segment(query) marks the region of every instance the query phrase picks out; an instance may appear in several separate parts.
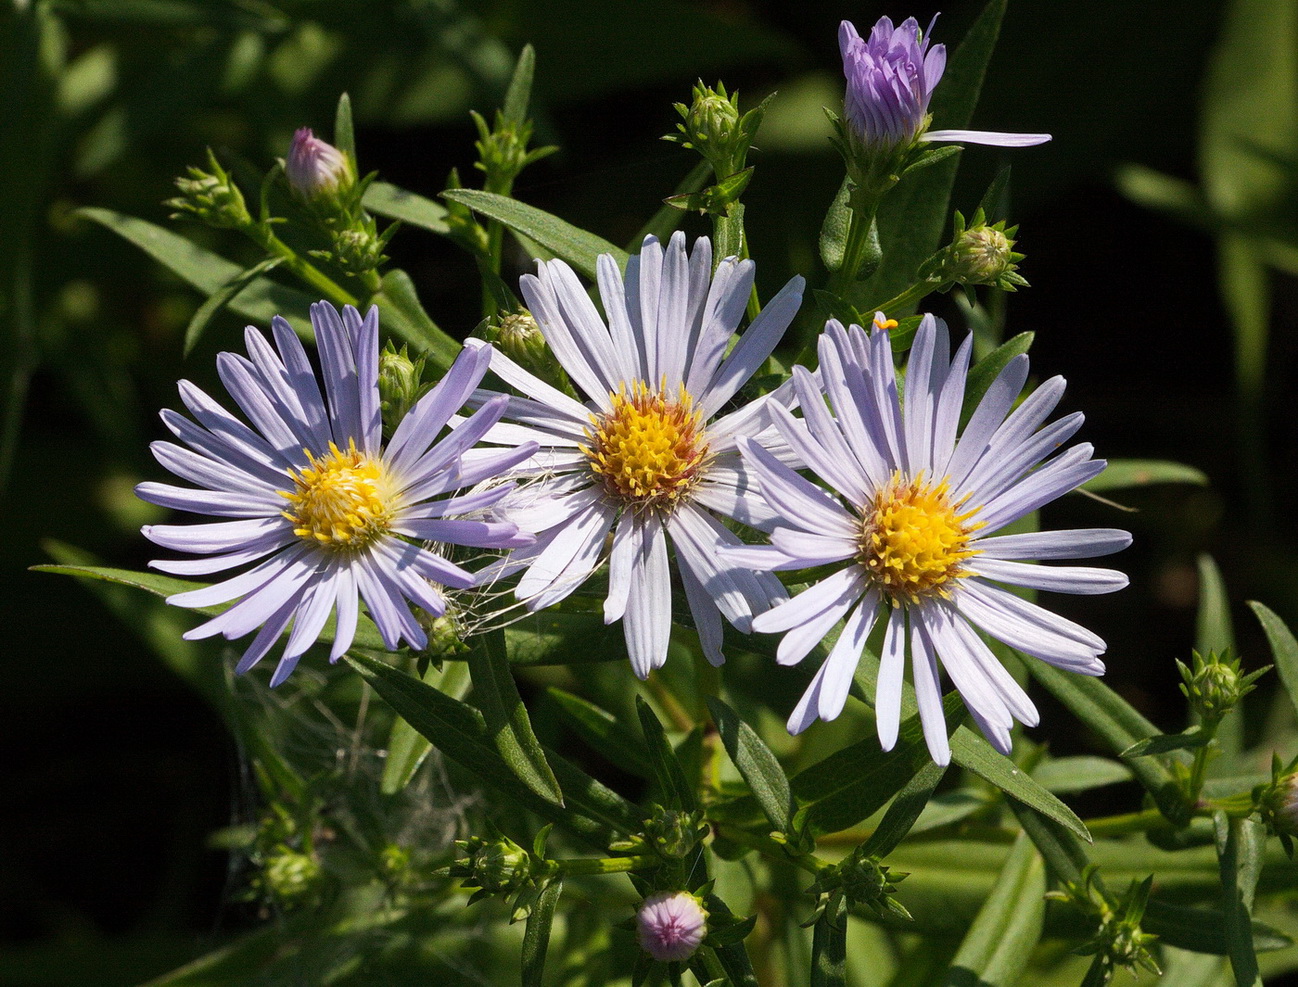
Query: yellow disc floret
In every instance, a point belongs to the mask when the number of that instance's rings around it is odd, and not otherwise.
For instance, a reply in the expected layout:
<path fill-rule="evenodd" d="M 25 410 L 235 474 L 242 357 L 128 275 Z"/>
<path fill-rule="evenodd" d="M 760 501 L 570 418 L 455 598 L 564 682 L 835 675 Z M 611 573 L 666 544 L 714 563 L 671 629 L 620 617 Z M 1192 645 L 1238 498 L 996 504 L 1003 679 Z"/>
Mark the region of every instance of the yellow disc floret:
<path fill-rule="evenodd" d="M 968 547 L 971 535 L 983 525 L 972 520 L 978 509 L 962 510 L 965 501 L 951 502 L 946 479 L 934 486 L 925 481 L 922 473 L 910 480 L 898 472 L 876 493 L 872 504 L 867 504 L 862 523 L 858 561 L 865 566 L 875 584 L 895 606 L 904 600 L 914 602 L 925 596 L 949 596 L 951 581 L 965 575 L 964 561 L 979 552 Z"/>
<path fill-rule="evenodd" d="M 318 457 L 305 449 L 310 466 L 288 472 L 296 488 L 292 491 L 280 491 L 292 506 L 282 514 L 294 525 L 294 533 L 309 542 L 330 550 L 354 550 L 363 547 L 388 528 L 392 509 L 387 478 L 381 462 L 363 456 L 350 441 L 347 451 L 341 451 L 331 442 L 328 454 Z"/>
<path fill-rule="evenodd" d="M 626 388 L 611 396 L 612 411 L 592 418 L 593 429 L 588 434 L 589 444 L 581 447 L 608 494 L 632 506 L 670 508 L 699 480 L 709 451 L 699 414 L 693 409 L 693 401 L 682 385 L 675 400 L 660 392 L 652 392 L 644 382 L 638 381 Z"/>

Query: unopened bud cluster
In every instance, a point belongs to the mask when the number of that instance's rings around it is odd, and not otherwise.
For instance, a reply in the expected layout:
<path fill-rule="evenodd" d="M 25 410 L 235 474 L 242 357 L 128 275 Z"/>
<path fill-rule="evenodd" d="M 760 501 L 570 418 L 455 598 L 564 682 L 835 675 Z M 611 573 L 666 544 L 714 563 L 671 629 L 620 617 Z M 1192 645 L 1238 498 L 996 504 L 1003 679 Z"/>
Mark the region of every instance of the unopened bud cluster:
<path fill-rule="evenodd" d="M 479 332 L 482 338 L 495 344 L 498 349 L 516 363 L 545 382 L 571 396 L 576 396 L 571 383 L 555 355 L 548 345 L 541 329 L 530 312 L 522 309 L 497 316 L 481 325 Z"/>
<path fill-rule="evenodd" d="M 209 147 L 208 152 L 208 172 L 194 166 L 188 167 L 187 176 L 174 180 L 181 196 L 167 200 L 165 204 L 177 210 L 173 218 L 188 214 L 213 227 L 241 229 L 254 224 L 242 194 L 230 175 L 220 164 Z"/>
<path fill-rule="evenodd" d="M 988 226 L 983 210 L 979 208 L 968 225 L 960 212 L 955 212 L 955 225 L 952 241 L 922 264 L 918 276 L 929 281 L 940 282 L 945 285 L 990 286 L 1009 291 L 1029 285 L 1026 279 L 1017 273 L 1017 265 L 1025 256 L 1013 250 L 1017 226 L 1007 228 L 1004 220 Z"/>
<path fill-rule="evenodd" d="M 421 356 L 412 359 L 404 343 L 398 351 L 389 341 L 379 355 L 378 384 L 381 411 L 385 433 L 389 435 L 417 402 L 432 386 L 423 382 L 425 358 Z"/>
<path fill-rule="evenodd" d="M 1243 697 L 1254 690 L 1256 680 L 1268 670 L 1269 666 L 1245 675 L 1241 674 L 1239 658 L 1232 659 L 1228 651 L 1222 653 L 1210 652 L 1206 657 L 1194 650 L 1191 667 L 1177 660 L 1177 666 L 1183 680 L 1179 688 L 1188 699 L 1192 710 L 1202 721 L 1216 723 L 1237 706 Z"/>
<path fill-rule="evenodd" d="M 889 914 L 907 920 L 911 919 L 909 911 L 894 898 L 896 887 L 907 875 L 903 873 L 893 873 L 874 856 L 864 854 L 864 847 L 857 847 L 852 853 L 838 864 L 820 872 L 816 880 L 808 889 L 809 893 L 823 896 L 812 920 L 828 907 L 833 915 L 842 899 L 851 904 L 863 905 L 879 916 Z"/>
<path fill-rule="evenodd" d="M 677 142 L 698 152 L 711 166 L 718 180 L 726 179 L 744 170 L 748 150 L 762 121 L 769 98 L 745 114 L 739 114 L 739 92 L 729 93 L 720 81 L 714 90 L 700 82 L 693 87 L 691 104 L 676 103 L 675 108 L 682 119 L 677 125 L 678 134 L 665 135 L 664 139 Z"/>
<path fill-rule="evenodd" d="M 450 876 L 463 878 L 462 884 L 466 888 L 479 888 L 470 901 L 492 895 L 513 893 L 523 888 L 533 877 L 532 857 L 527 851 L 505 836 L 490 841 L 476 836 L 466 840 L 456 841 L 456 846 L 464 855 L 449 868 Z"/>

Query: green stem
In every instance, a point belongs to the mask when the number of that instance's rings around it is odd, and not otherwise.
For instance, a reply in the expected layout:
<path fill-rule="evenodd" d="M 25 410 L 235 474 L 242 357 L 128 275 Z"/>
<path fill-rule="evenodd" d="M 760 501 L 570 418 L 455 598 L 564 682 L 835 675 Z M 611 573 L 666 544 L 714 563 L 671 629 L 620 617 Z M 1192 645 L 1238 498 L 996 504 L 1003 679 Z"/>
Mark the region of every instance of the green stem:
<path fill-rule="evenodd" d="M 820 859 L 813 854 L 792 854 L 785 845 L 770 839 L 727 824 L 717 824 L 716 829 L 717 835 L 737 844 L 759 852 L 773 859 L 790 862 L 811 874 L 817 874 L 835 865 Z"/>
<path fill-rule="evenodd" d="M 1188 800 L 1191 804 L 1197 802 L 1204 782 L 1213 739 L 1221 720 L 1211 721 L 1206 719 L 1201 725 L 1202 732 L 1207 735 L 1207 741 L 1195 751 L 1189 783 Z"/>
<path fill-rule="evenodd" d="M 916 304 L 929 294 L 948 290 L 955 282 L 923 280 L 912 285 L 894 297 L 880 304 L 870 306 L 873 311 L 881 311 L 888 315 L 895 311 L 908 308 Z"/>
<path fill-rule="evenodd" d="M 878 199 L 873 199 L 867 202 L 859 201 L 860 197 L 854 195 L 842 265 L 830 277 L 828 290 L 840 298 L 845 297 L 846 292 L 856 281 L 863 262 L 872 246 L 872 233 L 877 215 Z"/>
<path fill-rule="evenodd" d="M 273 233 L 268 226 L 259 224 L 247 230 L 250 237 L 269 253 L 282 259 L 283 265 L 308 284 L 319 290 L 324 297 L 338 305 L 359 305 L 359 300 L 302 257 Z"/>
<path fill-rule="evenodd" d="M 610 858 L 579 858 L 549 862 L 557 866 L 557 872 L 565 876 L 614 874 L 655 868 L 662 864 L 662 859 L 653 855 L 635 855 Z"/>
<path fill-rule="evenodd" d="M 1158 809 L 1148 809 L 1143 811 L 1098 818 L 1085 821 L 1085 825 L 1093 837 L 1112 836 L 1146 832 L 1150 830 L 1170 828 L 1170 824 Z"/>

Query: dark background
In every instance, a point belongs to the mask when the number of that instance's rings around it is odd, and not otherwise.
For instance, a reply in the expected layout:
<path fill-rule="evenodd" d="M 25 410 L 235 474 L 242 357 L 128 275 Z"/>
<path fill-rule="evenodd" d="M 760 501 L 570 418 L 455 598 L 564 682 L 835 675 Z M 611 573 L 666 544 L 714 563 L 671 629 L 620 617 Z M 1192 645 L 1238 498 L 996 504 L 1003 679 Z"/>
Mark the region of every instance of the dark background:
<path fill-rule="evenodd" d="M 240 756 L 218 714 L 83 587 L 66 577 L 24 571 L 47 559 L 44 538 L 75 544 L 115 566 L 142 568 L 150 554 L 137 526 L 151 515 L 129 492 L 138 479 L 160 476 L 146 443 L 164 435 L 155 410 L 176 404 L 174 381 L 183 375 L 216 392 L 212 353 L 238 346 L 238 318 L 224 315 L 187 361 L 179 353 L 185 325 L 201 299 L 128 245 L 70 213 L 80 205 L 101 205 L 165 224 L 171 179 L 212 145 L 264 168 L 285 152 L 293 127 L 310 124 L 327 137 L 339 91 L 354 95 L 362 170 L 433 197 L 452 167 L 476 184 L 469 109 L 492 110 L 513 54 L 527 41 L 537 48 L 537 140 L 563 149 L 522 176 L 514 194 L 618 243 L 625 243 L 694 163 L 688 151 L 662 141 L 696 78 L 740 89 L 745 107 L 774 89 L 782 93 L 748 161 L 758 169 L 745 198 L 763 298 L 796 271 L 820 278 L 814 237 L 842 173 L 819 108 L 841 97 L 836 25 L 847 14 L 864 30 L 880 13 L 929 19 L 937 8 L 721 0 L 699 3 L 479 3 L 456 8 L 385 0 L 368 4 L 275 3 L 288 20 L 318 22 L 284 63 L 328 50 L 308 86 L 276 85 L 274 68 L 258 62 L 255 84 L 226 84 L 238 21 L 160 24 L 72 3 L 53 6 L 72 57 L 111 51 L 117 78 L 105 95 L 48 134 L 38 129 L 40 169 L 19 179 L 34 207 L 15 231 L 31 244 L 34 367 L 4 505 L 7 522 L 1 543 L 8 646 L 0 713 L 8 808 L 1 814 L 0 983 L 131 983 L 187 959 L 249 916 L 230 906 L 227 858 L 204 845 L 209 833 L 238 817 L 249 794 Z M 1297 300 L 1292 279 L 1278 275 L 1264 419 L 1270 514 L 1244 507 L 1228 321 L 1217 295 L 1215 248 L 1210 236 L 1127 201 L 1115 189 L 1114 168 L 1133 161 L 1194 181 L 1200 79 L 1225 5 L 1217 3 L 1019 0 L 1011 5 L 974 124 L 982 129 L 1052 132 L 1053 142 L 1033 149 L 967 148 L 953 204 L 969 213 L 998 168 L 1012 162 L 1012 210 L 1031 288 L 1009 298 L 1008 331 L 1035 330 L 1034 375 L 1069 378 L 1063 411 L 1086 410 L 1085 438 L 1104 456 L 1178 459 L 1208 473 L 1211 487 L 1164 486 L 1117 497 L 1139 511 L 1126 517 L 1076 497 L 1047 511 L 1046 524 L 1130 524 L 1137 542 L 1117 563 L 1131 572 L 1132 588 L 1114 597 L 1051 602 L 1109 640 L 1109 682 L 1165 729 L 1180 728 L 1184 715 L 1171 659 L 1186 659 L 1193 640 L 1197 553 L 1215 555 L 1234 603 L 1246 667 L 1262 664 L 1263 648 L 1240 601 L 1259 597 L 1290 620 L 1296 618 L 1292 526 L 1295 427 L 1290 402 Z M 445 240 L 408 228 L 390 246 L 440 325 L 462 336 L 477 322 L 479 296 L 472 262 Z M 1090 748 L 1067 713 L 1043 702 L 1043 726 L 1032 735 L 1067 753 Z M 954 47 L 982 4 L 946 2 L 934 36 Z M 184 223 L 172 225 L 231 256 L 251 256 L 243 245 Z M 473 28 L 458 56 L 444 54 L 452 26 Z M 932 307 L 958 324 L 956 309 L 941 298 Z M 283 43 L 289 30 L 262 39 L 268 51 Z"/>

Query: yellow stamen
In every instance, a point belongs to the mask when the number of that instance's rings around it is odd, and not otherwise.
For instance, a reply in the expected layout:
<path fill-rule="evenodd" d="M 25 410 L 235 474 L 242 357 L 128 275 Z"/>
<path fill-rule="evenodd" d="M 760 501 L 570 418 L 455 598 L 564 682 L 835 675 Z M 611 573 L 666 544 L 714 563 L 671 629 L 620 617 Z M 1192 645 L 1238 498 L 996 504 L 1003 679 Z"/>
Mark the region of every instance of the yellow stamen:
<path fill-rule="evenodd" d="M 599 477 L 608 493 L 633 507 L 672 507 L 697 483 L 709 451 L 699 412 L 694 411 L 692 398 L 681 385 L 675 401 L 660 392 L 651 392 L 643 381 L 635 381 L 628 391 L 624 385 L 617 394 L 611 394 L 612 411 L 592 418 L 593 429 L 588 432 L 589 444 L 581 446 L 593 472 Z"/>
<path fill-rule="evenodd" d="M 887 485 L 876 493 L 863 518 L 858 558 L 876 585 L 895 607 L 904 599 L 912 603 L 926 596 L 950 596 L 950 581 L 967 575 L 962 564 L 980 551 L 968 548 L 971 535 L 984 525 L 972 521 L 979 508 L 962 511 L 966 499 L 951 503 L 947 479 L 934 486 L 925 481 L 922 471 L 913 481 L 896 472 Z"/>
<path fill-rule="evenodd" d="M 873 324 L 876 329 L 884 331 L 897 328 L 899 324 L 896 319 L 885 318 L 881 315 L 876 315 Z"/>
<path fill-rule="evenodd" d="M 295 489 L 280 492 L 292 506 L 282 514 L 294 524 L 294 533 L 311 543 L 332 550 L 354 550 L 363 547 L 388 528 L 392 509 L 389 496 L 389 484 L 382 463 L 362 455 L 351 441 L 346 451 L 340 451 L 331 441 L 328 454 L 318 457 L 305 450 L 310 465 L 300 470 L 289 470 Z"/>

